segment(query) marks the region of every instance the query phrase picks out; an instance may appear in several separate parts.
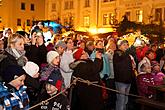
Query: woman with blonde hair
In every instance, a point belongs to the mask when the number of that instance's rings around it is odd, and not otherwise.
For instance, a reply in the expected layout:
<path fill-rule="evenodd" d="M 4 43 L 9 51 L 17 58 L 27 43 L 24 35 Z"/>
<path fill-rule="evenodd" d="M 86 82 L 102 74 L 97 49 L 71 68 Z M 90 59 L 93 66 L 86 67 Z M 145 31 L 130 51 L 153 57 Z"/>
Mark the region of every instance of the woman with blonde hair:
<path fill-rule="evenodd" d="M 25 57 L 24 42 L 24 37 L 22 35 L 18 34 L 11 34 L 13 35 L 9 36 L 8 41 L 8 45 L 3 54 L 3 57 L 0 57 L 3 59 L 0 59 L 1 63 L 0 61 L 0 76 L 3 75 L 3 71 L 10 65 L 17 65 L 24 66 L 27 61 L 27 58 Z"/>

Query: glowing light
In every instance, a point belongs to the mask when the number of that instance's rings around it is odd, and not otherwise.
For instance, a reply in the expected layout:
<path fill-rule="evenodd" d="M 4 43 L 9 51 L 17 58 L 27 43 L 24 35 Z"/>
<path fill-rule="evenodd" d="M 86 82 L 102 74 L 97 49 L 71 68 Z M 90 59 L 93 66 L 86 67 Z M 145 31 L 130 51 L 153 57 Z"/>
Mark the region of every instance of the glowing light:
<path fill-rule="evenodd" d="M 18 26 L 17 29 L 17 31 L 23 31 L 22 27 L 20 26 Z"/>
<path fill-rule="evenodd" d="M 92 34 L 97 34 L 98 32 L 99 31 L 95 28 L 91 28 L 90 30 L 89 28 L 89 32 Z"/>

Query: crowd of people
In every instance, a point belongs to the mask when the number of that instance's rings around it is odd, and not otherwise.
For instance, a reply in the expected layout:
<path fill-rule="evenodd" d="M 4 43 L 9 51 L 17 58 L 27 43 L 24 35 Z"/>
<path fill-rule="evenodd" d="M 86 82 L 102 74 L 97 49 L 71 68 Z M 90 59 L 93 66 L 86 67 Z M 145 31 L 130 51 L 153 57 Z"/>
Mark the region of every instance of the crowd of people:
<path fill-rule="evenodd" d="M 45 36 L 43 34 L 42 27 L 36 26 L 30 31 L 30 36 L 13 33 L 10 28 L 6 29 L 0 36 L 0 109 L 13 110 L 26 110 L 35 105 L 62 92 L 61 94 L 56 97 L 33 108 L 35 110 L 83 110 L 129 110 L 129 98 L 126 94 L 130 93 L 150 98 L 151 98 L 155 92 L 148 90 L 148 85 L 162 85 L 165 77 L 165 51 L 163 43 L 158 44 L 154 43 L 150 44 L 142 39 L 136 38 L 133 44 L 129 46 L 129 42 L 125 39 L 122 39 L 118 37 L 111 36 L 104 39 L 100 38 L 96 39 L 87 39 L 78 34 L 73 34 L 63 37 L 58 34 L 52 34 L 51 43 L 44 40 Z M 78 81 L 74 85 L 70 85 L 74 82 L 73 76 L 79 78 L 90 81 L 92 83 L 116 90 L 124 94 L 117 93 Z M 136 41 L 140 39 L 140 43 Z M 66 89 L 68 91 L 61 92 Z"/>

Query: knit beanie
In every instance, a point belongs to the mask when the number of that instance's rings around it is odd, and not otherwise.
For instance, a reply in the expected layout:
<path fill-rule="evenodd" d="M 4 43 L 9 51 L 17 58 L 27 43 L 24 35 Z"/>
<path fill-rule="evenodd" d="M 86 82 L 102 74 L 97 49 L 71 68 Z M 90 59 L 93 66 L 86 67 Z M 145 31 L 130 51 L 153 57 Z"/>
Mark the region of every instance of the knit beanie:
<path fill-rule="evenodd" d="M 66 45 L 64 41 L 60 40 L 58 41 L 57 42 L 55 46 L 55 48 L 61 47 L 65 49 L 66 47 Z"/>
<path fill-rule="evenodd" d="M 47 80 L 47 84 L 48 83 L 55 86 L 58 90 L 59 92 L 61 90 L 62 84 L 62 78 L 61 74 L 52 72 L 49 76 Z"/>
<path fill-rule="evenodd" d="M 84 49 L 80 48 L 79 49 L 78 48 L 76 52 L 75 50 L 75 54 L 74 52 L 73 57 L 76 59 L 74 60 L 79 60 L 82 54 L 83 50 Z"/>
<path fill-rule="evenodd" d="M 60 55 L 55 51 L 49 51 L 47 54 L 47 61 L 50 65 L 51 63 L 52 62 L 54 58 L 58 57 Z"/>
<path fill-rule="evenodd" d="M 151 65 L 152 67 L 159 66 L 161 65 L 156 61 L 151 61 Z"/>
<path fill-rule="evenodd" d="M 9 65 L 5 70 L 3 73 L 2 78 L 6 83 L 8 83 L 17 78 L 24 74 L 26 74 L 26 73 L 21 66 L 17 65 Z"/>
<path fill-rule="evenodd" d="M 32 78 L 37 72 L 38 74 L 39 68 L 39 67 L 36 63 L 29 61 L 24 65 L 26 66 L 23 66 L 23 68 L 27 74 L 31 76 Z"/>

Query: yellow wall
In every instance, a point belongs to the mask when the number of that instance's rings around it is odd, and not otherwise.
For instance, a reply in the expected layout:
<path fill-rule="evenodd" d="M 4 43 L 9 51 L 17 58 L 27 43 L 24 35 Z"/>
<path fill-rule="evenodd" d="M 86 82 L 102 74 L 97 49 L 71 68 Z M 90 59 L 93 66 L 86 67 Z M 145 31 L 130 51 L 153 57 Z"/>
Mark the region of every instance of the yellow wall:
<path fill-rule="evenodd" d="M 1 26 L 0 29 L 8 27 L 12 28 L 15 32 L 16 30 L 17 32 L 18 28 L 22 30 L 25 26 L 25 30 L 28 31 L 30 28 L 30 26 L 27 26 L 26 23 L 27 19 L 29 19 L 31 23 L 32 26 L 32 20 L 41 20 L 45 19 L 45 0 L 2 0 L 2 5 L 0 7 L 0 15 L 2 18 L 2 22 L 0 26 Z M 24 2 L 25 4 L 25 10 L 21 10 L 21 2 Z M 18 18 L 21 19 L 21 26 L 17 26 L 17 20 Z M 31 4 L 34 4 L 34 11 L 31 11 L 30 8 Z"/>

